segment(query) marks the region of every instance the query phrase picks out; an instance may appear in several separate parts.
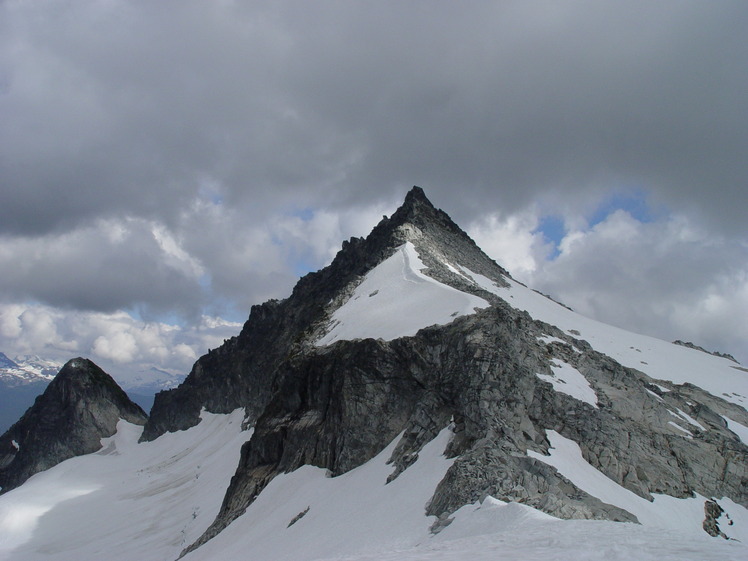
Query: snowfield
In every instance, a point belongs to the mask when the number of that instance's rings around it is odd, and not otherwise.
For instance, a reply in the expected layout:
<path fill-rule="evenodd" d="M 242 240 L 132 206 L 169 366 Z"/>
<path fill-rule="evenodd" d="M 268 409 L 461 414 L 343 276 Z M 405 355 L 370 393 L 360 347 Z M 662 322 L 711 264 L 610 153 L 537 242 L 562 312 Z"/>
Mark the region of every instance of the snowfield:
<path fill-rule="evenodd" d="M 324 470 L 308 466 L 275 478 L 247 510 L 217 537 L 183 558 L 187 561 L 212 561 L 248 559 L 255 561 L 449 561 L 466 560 L 565 561 L 579 559 L 683 561 L 724 560 L 742 561 L 748 557 L 748 536 L 742 533 L 742 542 L 713 538 L 698 529 L 703 513 L 703 499 L 681 500 L 658 496 L 653 505 L 620 487 L 584 462 L 575 443 L 549 432 L 554 448 L 550 457 L 535 456 L 555 466 L 570 479 L 605 500 L 633 510 L 645 525 L 595 521 L 563 521 L 517 503 L 506 503 L 490 498 L 457 510 L 450 525 L 434 536 L 429 530 L 436 518 L 425 516 L 424 507 L 452 461 L 441 455 L 452 433 L 447 428 L 422 450 L 418 460 L 389 485 L 385 481 L 394 468 L 386 463 L 398 439 L 369 462 L 341 476 L 329 478 Z M 151 442 L 137 444 L 141 428 L 121 422 L 116 436 L 104 440 L 102 451 L 66 461 L 29 479 L 23 486 L 0 497 L 0 559 L 10 561 L 74 561 L 100 559 L 111 561 L 162 561 L 174 559 L 211 524 L 238 460 L 240 446 L 251 434 L 240 430 L 242 411 L 227 415 L 202 414 L 202 423 L 186 431 L 166 434 Z M 735 522 L 732 532 L 745 531 L 748 512 L 730 501 L 719 501 Z"/>
<path fill-rule="evenodd" d="M 411 242 L 406 242 L 396 253 L 378 265 L 367 274 L 348 300 L 332 314 L 330 327 L 325 335 L 315 343 L 320 347 L 338 340 L 348 340 L 360 338 L 379 338 L 388 340 L 414 335 L 418 330 L 431 325 L 443 325 L 449 323 L 459 316 L 474 313 L 475 309 L 488 307 L 489 303 L 484 299 L 457 290 L 421 273 L 425 267 Z"/>
<path fill-rule="evenodd" d="M 557 359 L 551 363 L 552 375 L 540 374 L 536 374 L 537 378 L 550 382 L 553 386 L 555 390 L 567 394 L 574 398 L 589 404 L 598 409 L 598 402 L 596 393 L 587 380 L 579 371 L 572 366 Z"/>
<path fill-rule="evenodd" d="M 99 560 L 175 560 L 183 548 L 199 537 L 215 518 L 227 486 L 238 464 L 241 445 L 251 434 L 240 430 L 244 411 L 238 410 L 230 415 L 202 414 L 202 421 L 191 430 L 166 434 L 153 442 L 137 443 L 143 428 L 121 421 L 114 437 L 102 440 L 103 447 L 99 452 L 71 459 L 32 477 L 20 487 L 0 496 L 0 559 L 9 561 L 32 560 L 76 561 Z"/>

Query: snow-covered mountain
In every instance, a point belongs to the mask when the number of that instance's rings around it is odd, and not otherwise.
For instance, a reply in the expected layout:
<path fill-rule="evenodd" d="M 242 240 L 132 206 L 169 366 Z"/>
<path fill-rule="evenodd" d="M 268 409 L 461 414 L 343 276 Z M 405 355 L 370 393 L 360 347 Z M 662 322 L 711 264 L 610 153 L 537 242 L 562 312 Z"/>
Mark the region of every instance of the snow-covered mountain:
<path fill-rule="evenodd" d="M 47 383 L 52 380 L 62 366 L 62 364 L 57 362 L 30 355 L 17 357 L 13 360 L 9 359 L 4 353 L 0 352 L 0 381 L 8 387 L 14 387 L 30 383 L 41 382 Z"/>
<path fill-rule="evenodd" d="M 125 378 L 118 379 L 118 384 L 125 390 L 132 400 L 146 411 L 150 411 L 154 401 L 155 395 L 159 392 L 175 388 L 185 379 L 185 374 L 175 372 L 152 366 L 152 367 L 136 371 L 132 373 Z"/>
<path fill-rule="evenodd" d="M 301 279 L 288 299 L 255 306 L 241 333 L 199 360 L 183 384 L 158 395 L 145 429 L 120 420 L 116 435 L 103 440 L 100 451 L 64 461 L 0 496 L 0 559 L 115 559 L 288 560 L 626 559 L 745 559 L 748 555 L 748 371 L 728 358 L 634 334 L 584 318 L 517 282 L 490 259 L 442 211 L 436 210 L 416 187 L 393 217 L 384 219 L 366 239 L 348 240 L 329 267 Z"/>

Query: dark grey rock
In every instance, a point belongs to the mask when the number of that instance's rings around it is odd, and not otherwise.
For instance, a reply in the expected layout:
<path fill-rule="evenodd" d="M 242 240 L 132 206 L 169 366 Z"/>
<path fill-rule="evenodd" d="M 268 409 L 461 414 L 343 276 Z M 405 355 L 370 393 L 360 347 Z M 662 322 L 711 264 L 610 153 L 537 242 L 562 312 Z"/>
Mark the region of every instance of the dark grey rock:
<path fill-rule="evenodd" d="M 141 408 L 132 402 L 111 377 L 88 359 L 78 358 L 69 361 L 28 410 L 0 439 L 0 492 L 6 492 L 20 485 L 34 474 L 46 470 L 67 459 L 100 450 L 102 438 L 112 436 L 116 431 L 117 422 L 122 419 L 135 424 L 144 425 L 147 417 Z"/>
<path fill-rule="evenodd" d="M 721 537 L 725 539 L 728 539 L 727 535 L 719 528 L 719 518 L 725 514 L 725 513 L 721 506 L 714 500 L 706 500 L 704 506 L 705 518 L 702 525 L 705 532 L 706 532 L 713 537 Z"/>

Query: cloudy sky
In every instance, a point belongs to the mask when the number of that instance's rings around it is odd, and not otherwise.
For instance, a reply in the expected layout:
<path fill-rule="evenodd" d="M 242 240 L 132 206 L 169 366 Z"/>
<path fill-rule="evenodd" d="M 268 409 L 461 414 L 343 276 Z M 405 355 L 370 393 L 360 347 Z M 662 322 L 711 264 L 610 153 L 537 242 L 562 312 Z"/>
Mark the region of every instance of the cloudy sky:
<path fill-rule="evenodd" d="M 299 275 L 327 264 L 346 237 L 365 235 L 383 215 L 392 213 L 412 185 L 419 185 L 515 277 L 594 318 L 666 339 L 683 338 L 748 362 L 748 6 L 745 1 L 507 1 L 317 2 L 4 0 L 0 6 L 0 349 L 10 355 L 33 353 L 64 360 L 81 353 L 120 373 L 151 364 L 187 373 L 195 358 L 239 330 L 252 304 L 287 295 Z"/>

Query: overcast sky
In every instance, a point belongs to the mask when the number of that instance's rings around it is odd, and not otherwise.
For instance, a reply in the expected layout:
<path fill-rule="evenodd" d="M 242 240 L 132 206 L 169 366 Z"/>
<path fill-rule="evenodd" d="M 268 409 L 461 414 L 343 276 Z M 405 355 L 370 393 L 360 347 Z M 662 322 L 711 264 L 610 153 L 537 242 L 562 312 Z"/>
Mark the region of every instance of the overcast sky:
<path fill-rule="evenodd" d="M 518 279 L 597 319 L 669 340 L 683 338 L 748 362 L 748 6 L 745 1 L 673 1 L 263 2 L 166 0 L 157 1 L 4 1 L 0 3 L 0 349 L 8 354 L 33 353 L 62 359 L 81 354 L 123 373 L 150 363 L 186 373 L 197 356 L 239 330 L 252 304 L 287 295 L 299 275 L 326 265 L 347 237 L 366 235 L 383 214 L 390 214 L 416 183 Z"/>

